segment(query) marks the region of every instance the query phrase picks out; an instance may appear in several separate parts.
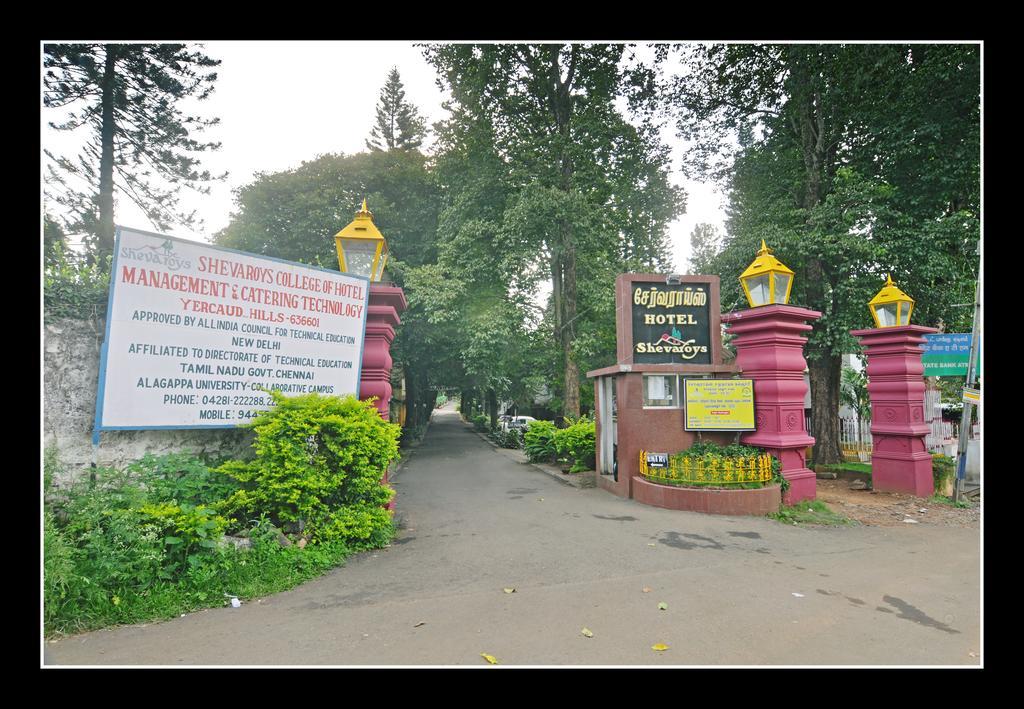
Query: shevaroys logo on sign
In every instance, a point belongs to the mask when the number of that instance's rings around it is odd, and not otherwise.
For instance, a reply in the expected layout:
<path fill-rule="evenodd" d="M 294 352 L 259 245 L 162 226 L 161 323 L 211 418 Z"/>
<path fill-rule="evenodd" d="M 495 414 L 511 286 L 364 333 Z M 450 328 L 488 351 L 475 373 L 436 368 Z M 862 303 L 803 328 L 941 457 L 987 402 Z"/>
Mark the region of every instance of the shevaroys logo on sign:
<path fill-rule="evenodd" d="M 191 269 L 191 261 L 179 257 L 174 251 L 174 242 L 170 239 L 165 239 L 161 245 L 146 245 L 138 246 L 122 245 L 119 250 L 119 258 L 128 260 L 160 265 L 171 271 L 176 271 L 183 268 Z"/>

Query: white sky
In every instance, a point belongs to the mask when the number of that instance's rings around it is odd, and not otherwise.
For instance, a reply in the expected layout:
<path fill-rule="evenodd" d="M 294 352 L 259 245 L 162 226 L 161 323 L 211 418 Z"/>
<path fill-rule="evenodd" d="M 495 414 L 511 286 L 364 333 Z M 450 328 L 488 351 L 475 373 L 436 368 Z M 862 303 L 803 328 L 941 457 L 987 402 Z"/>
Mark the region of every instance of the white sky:
<path fill-rule="evenodd" d="M 205 223 L 201 233 L 177 227 L 166 230 L 172 235 L 203 241 L 228 224 L 234 207 L 233 190 L 250 183 L 257 172 L 274 172 L 290 169 L 321 154 L 362 152 L 374 122 L 376 102 L 392 65 L 398 67 L 407 97 L 430 124 L 446 116 L 441 104 L 445 97 L 435 83 L 436 73 L 412 42 L 378 41 L 220 41 L 205 43 L 205 53 L 221 61 L 215 90 L 206 101 L 185 103 L 182 110 L 205 118 L 219 116 L 222 124 L 204 134 L 206 140 L 221 140 L 222 149 L 204 154 L 203 166 L 214 174 L 230 172 L 225 181 L 212 185 L 210 195 L 199 195 L 184 188 L 180 194 L 184 208 L 196 210 Z M 722 196 L 709 185 L 684 180 L 680 172 L 681 142 L 668 130 L 664 140 L 674 146 L 673 181 L 687 191 L 687 213 L 670 226 L 675 271 L 684 273 L 689 251 L 689 236 L 696 222 L 708 222 L 723 228 Z M 55 118 L 42 110 L 42 146 L 69 156 L 77 154 L 75 135 L 53 131 L 45 124 Z M 146 230 L 156 230 L 130 201 L 122 197 L 116 204 L 116 223 Z"/>

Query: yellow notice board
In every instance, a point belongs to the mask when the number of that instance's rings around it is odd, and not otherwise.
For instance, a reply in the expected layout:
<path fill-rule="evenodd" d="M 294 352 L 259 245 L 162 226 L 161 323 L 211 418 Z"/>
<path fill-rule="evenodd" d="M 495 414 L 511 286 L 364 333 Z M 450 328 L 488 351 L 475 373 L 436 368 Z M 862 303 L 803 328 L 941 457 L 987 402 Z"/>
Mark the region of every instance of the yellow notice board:
<path fill-rule="evenodd" d="M 754 409 L 753 379 L 685 379 L 685 431 L 756 431 Z"/>

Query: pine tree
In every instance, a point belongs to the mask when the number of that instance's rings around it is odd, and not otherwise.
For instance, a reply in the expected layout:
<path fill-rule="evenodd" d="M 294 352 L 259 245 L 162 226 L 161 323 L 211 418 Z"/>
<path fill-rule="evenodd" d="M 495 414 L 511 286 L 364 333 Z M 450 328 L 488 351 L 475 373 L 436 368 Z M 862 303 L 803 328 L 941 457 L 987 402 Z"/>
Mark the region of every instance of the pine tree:
<path fill-rule="evenodd" d="M 53 44 L 44 46 L 44 106 L 49 109 L 67 109 L 66 121 L 49 125 L 56 130 L 75 130 L 85 125 L 91 134 L 77 157 L 69 158 L 44 150 L 50 161 L 46 174 L 47 197 L 65 208 L 64 225 L 69 231 L 86 231 L 95 256 L 102 257 L 113 252 L 115 191 L 133 201 L 158 229 L 177 223 L 190 227 L 198 223 L 194 213 L 183 213 L 177 195 L 182 184 L 208 194 L 207 182 L 224 178 L 201 169 L 196 153 L 217 149 L 220 143 L 196 141 L 192 136 L 219 122 L 182 114 L 176 103 L 186 98 L 206 99 L 212 91 L 216 73 L 203 73 L 221 62 L 180 44 Z"/>
<path fill-rule="evenodd" d="M 374 151 L 407 150 L 420 148 L 426 135 L 425 120 L 420 116 L 417 108 L 405 99 L 405 92 L 397 68 L 393 67 L 389 73 L 387 81 L 381 92 L 376 109 L 376 123 L 371 132 L 371 137 L 366 142 L 366 146 Z"/>
<path fill-rule="evenodd" d="M 713 259 L 721 248 L 721 236 L 717 229 L 714 225 L 706 223 L 699 223 L 694 226 L 690 236 L 691 252 L 689 260 L 691 272 L 695 274 L 713 273 L 712 268 Z"/>

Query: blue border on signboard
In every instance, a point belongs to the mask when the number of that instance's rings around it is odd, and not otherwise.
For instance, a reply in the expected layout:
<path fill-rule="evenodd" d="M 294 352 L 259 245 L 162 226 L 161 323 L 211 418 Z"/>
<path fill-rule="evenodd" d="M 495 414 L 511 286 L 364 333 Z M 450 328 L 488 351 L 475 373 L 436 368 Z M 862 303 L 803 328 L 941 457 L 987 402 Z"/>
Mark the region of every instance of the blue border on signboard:
<path fill-rule="evenodd" d="M 703 431 L 716 432 L 749 432 L 756 431 L 756 395 L 754 391 L 754 380 L 746 378 L 732 377 L 725 381 L 745 381 L 750 383 L 752 394 L 751 392 L 752 405 L 755 415 L 755 424 L 753 428 L 687 428 L 687 412 L 688 408 L 687 391 L 685 381 L 682 387 L 683 391 L 683 415 L 684 431 L 691 432 L 699 432 Z M 691 377 L 686 380 L 703 381 L 722 381 L 712 378 L 695 378 Z"/>
<path fill-rule="evenodd" d="M 368 277 L 345 273 L 313 265 L 299 263 L 273 257 L 256 254 L 191 240 L 129 227 L 115 226 L 114 256 L 111 265 L 111 284 L 109 288 L 104 341 L 101 347 L 100 369 L 93 437 L 93 443 L 98 444 L 100 431 L 129 430 L 185 430 L 208 429 L 236 429 L 244 423 L 180 426 L 101 426 L 102 409 L 105 393 L 106 367 L 111 324 L 111 318 L 120 242 L 122 228 L 143 235 L 183 242 L 243 256 L 268 260 L 292 266 L 317 270 L 334 275 L 341 275 L 365 281 L 366 298 L 364 308 L 364 325 L 357 372 L 355 397 L 359 396 L 363 354 L 365 349 L 365 335 L 368 316 L 370 281 Z"/>

